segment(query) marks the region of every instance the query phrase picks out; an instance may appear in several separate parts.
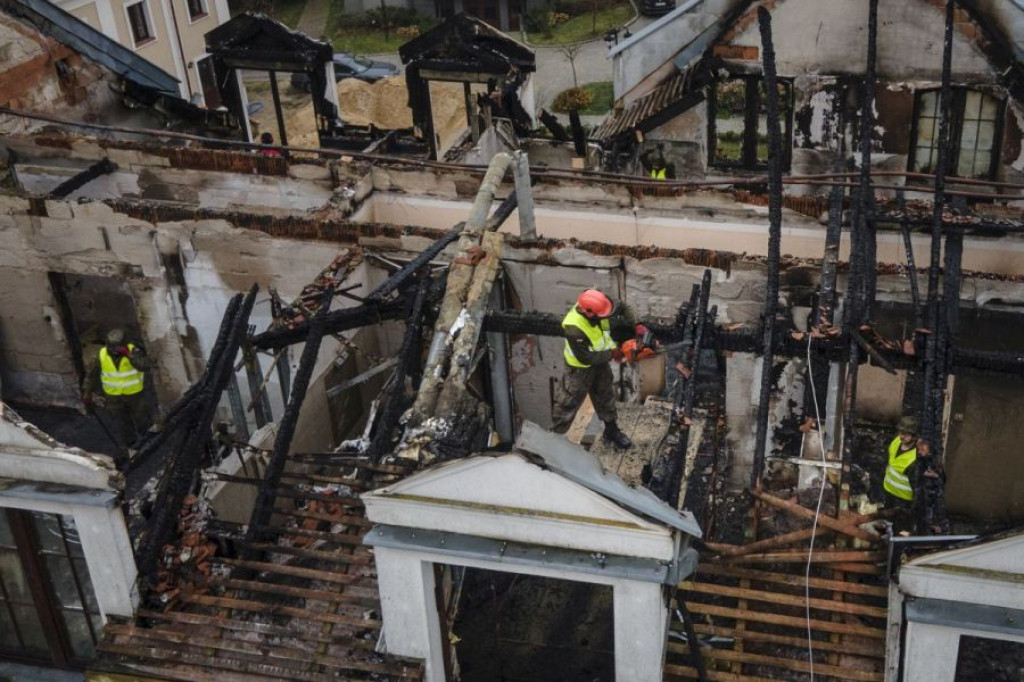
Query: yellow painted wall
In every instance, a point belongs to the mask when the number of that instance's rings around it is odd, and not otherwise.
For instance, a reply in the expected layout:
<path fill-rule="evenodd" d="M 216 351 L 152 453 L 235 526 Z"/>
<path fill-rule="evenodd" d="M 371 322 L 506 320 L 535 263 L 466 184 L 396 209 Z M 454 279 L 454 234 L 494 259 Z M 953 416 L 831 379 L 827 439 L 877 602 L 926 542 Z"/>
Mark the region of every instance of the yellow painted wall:
<path fill-rule="evenodd" d="M 102 30 L 99 19 L 99 13 L 94 2 L 83 6 L 71 12 L 72 15 L 81 20 L 93 28 L 102 32 Z"/>

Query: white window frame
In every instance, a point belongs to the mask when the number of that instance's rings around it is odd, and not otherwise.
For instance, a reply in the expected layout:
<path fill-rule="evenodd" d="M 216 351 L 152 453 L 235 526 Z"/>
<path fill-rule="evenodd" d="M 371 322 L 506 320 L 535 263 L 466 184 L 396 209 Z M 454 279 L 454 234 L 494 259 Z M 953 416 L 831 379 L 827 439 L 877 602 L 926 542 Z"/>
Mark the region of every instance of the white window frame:
<path fill-rule="evenodd" d="M 132 38 L 133 48 L 137 50 L 141 47 L 150 45 L 158 40 L 153 19 L 152 14 L 148 6 L 148 0 L 139 0 L 136 2 L 125 3 L 123 7 L 129 36 Z M 131 17 L 129 13 L 129 9 L 137 5 L 142 5 L 142 10 L 151 36 L 140 42 L 136 38 L 133 28 Z"/>
<path fill-rule="evenodd" d="M 186 14 L 189 18 L 189 25 L 192 25 L 210 17 L 211 13 L 210 14 L 209 0 L 198 0 L 198 1 L 202 7 L 202 12 L 194 17 L 192 16 L 189 4 L 189 0 L 182 0 L 185 7 Z"/>

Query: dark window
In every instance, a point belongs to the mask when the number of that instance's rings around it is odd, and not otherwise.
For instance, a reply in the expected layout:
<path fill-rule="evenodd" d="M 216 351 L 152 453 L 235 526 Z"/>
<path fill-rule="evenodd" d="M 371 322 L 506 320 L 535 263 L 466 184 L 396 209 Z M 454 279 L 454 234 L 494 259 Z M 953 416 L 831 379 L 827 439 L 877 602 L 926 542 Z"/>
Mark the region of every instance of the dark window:
<path fill-rule="evenodd" d="M 133 38 L 135 44 L 138 45 L 154 40 L 154 36 L 150 26 L 148 14 L 144 1 L 127 7 L 126 9 Z"/>
<path fill-rule="evenodd" d="M 710 88 L 709 117 L 709 164 L 715 166 L 757 169 L 766 167 L 768 158 L 767 107 L 763 78 L 755 77 L 737 77 L 717 82 Z M 783 127 L 783 141 L 784 167 L 788 167 L 792 135 L 790 111 L 791 86 L 781 81 L 778 85 L 780 116 Z"/>
<path fill-rule="evenodd" d="M 61 667 L 80 666 L 94 657 L 97 638 L 102 629 L 102 623 L 78 534 L 72 516 L 0 509 L 0 656 L 24 659 Z"/>
<path fill-rule="evenodd" d="M 949 123 L 950 155 L 948 172 L 956 177 L 990 179 L 994 177 L 997 159 L 997 141 L 1000 132 L 1002 104 L 998 99 L 979 91 L 960 89 L 952 92 Z M 938 158 L 939 116 L 939 90 L 916 93 L 916 107 L 914 145 L 911 156 L 911 169 L 916 172 L 934 173 Z"/>
<path fill-rule="evenodd" d="M 196 20 L 206 16 L 208 13 L 205 4 L 207 0 L 186 0 L 189 16 L 192 21 Z"/>

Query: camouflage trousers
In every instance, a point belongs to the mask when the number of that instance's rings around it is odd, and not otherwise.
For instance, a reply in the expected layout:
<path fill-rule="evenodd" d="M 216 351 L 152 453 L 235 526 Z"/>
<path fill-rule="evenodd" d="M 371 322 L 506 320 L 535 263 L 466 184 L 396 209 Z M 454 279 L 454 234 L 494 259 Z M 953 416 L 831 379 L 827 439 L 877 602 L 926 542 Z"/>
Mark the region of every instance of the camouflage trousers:
<path fill-rule="evenodd" d="M 561 381 L 556 390 L 555 401 L 552 412 L 553 422 L 552 430 L 556 433 L 564 433 L 568 430 L 587 395 L 591 397 L 597 416 L 605 423 L 616 422 L 617 413 L 614 389 L 614 378 L 610 363 L 603 363 L 584 368 L 578 368 L 567 365 Z"/>

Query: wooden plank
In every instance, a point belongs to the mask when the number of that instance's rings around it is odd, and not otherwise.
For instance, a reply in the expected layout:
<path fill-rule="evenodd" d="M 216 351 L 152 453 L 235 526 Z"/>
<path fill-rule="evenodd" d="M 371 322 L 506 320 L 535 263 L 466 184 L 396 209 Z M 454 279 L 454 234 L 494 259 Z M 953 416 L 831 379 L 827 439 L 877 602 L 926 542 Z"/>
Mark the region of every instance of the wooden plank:
<path fill-rule="evenodd" d="M 887 608 L 825 599 L 811 598 L 807 600 L 801 596 L 792 595 L 769 591 L 739 588 L 716 584 L 699 582 L 689 583 L 683 582 L 684 590 L 700 593 L 732 597 L 744 600 L 751 600 L 775 604 L 805 607 L 808 602 L 813 609 L 881 618 L 887 618 Z"/>
<path fill-rule="evenodd" d="M 363 516 L 354 515 L 328 516 L 321 514 L 315 514 L 306 510 L 294 509 L 282 509 L 275 506 L 274 515 L 288 515 L 294 518 L 301 519 L 310 519 L 323 521 L 333 523 L 338 523 L 367 528 L 374 525 Z"/>
<path fill-rule="evenodd" d="M 760 582 L 780 584 L 802 589 L 805 583 L 805 576 L 778 572 L 772 572 L 708 563 L 701 563 L 697 570 L 697 575 L 706 574 L 738 578 L 747 578 Z M 885 587 L 811 577 L 808 582 L 812 588 L 817 589 L 834 590 L 887 599 L 888 593 Z"/>
<path fill-rule="evenodd" d="M 303 549 L 263 542 L 241 543 L 240 544 L 251 549 L 258 550 L 273 554 L 281 554 L 330 562 L 340 564 L 368 564 L 372 562 L 372 556 L 367 549 L 357 553 L 337 551 L 323 551 Z"/>
<path fill-rule="evenodd" d="M 708 647 L 702 650 L 706 658 L 714 660 L 731 661 L 738 661 L 751 664 L 774 667 L 795 672 L 809 673 L 811 669 L 810 662 L 791 658 L 778 658 L 771 656 Z M 885 676 L 883 672 L 857 670 L 849 667 L 835 666 L 816 662 L 813 667 L 814 672 L 819 675 L 829 675 L 842 680 L 870 682 L 883 682 Z M 670 641 L 668 647 L 670 651 L 686 650 L 684 646 Z"/>
<path fill-rule="evenodd" d="M 192 654 L 182 650 L 170 651 L 156 646 L 138 647 L 117 644 L 104 640 L 96 645 L 100 651 L 120 656 L 125 656 L 137 659 L 154 668 L 161 664 L 165 664 L 225 670 L 236 674 L 243 673 L 254 678 L 279 681 L 283 679 L 298 680 L 306 680 L 312 682 L 334 682 L 337 678 L 332 675 L 317 674 L 281 668 L 275 671 L 257 670 L 244 661 L 228 657 L 214 657 Z M 263 663 L 268 668 L 273 665 Z"/>
<path fill-rule="evenodd" d="M 278 644 L 267 646 L 261 642 L 247 642 L 243 640 L 213 640 L 184 636 L 179 637 L 171 635 L 164 640 L 179 647 L 183 646 L 195 649 L 225 652 L 234 657 L 255 662 L 262 660 L 279 667 L 301 671 L 308 670 L 311 663 L 339 670 L 368 672 L 387 675 L 396 675 L 401 678 L 409 679 L 409 666 L 402 664 L 391 664 L 366 661 L 353 657 L 342 657 L 327 655 L 285 647 Z M 122 632 L 131 636 L 146 639 L 152 639 L 171 634 L 156 632 L 149 629 L 122 626 Z"/>
<path fill-rule="evenodd" d="M 881 551 L 815 551 L 811 558 L 811 563 L 863 562 L 867 563 L 885 560 L 885 553 Z M 806 563 L 808 559 L 808 554 L 806 550 L 786 551 L 769 552 L 729 558 L 723 561 L 734 564 L 757 563 Z"/>
<path fill-rule="evenodd" d="M 350 575 L 338 572 L 307 568 L 269 562 L 261 562 L 219 557 L 213 557 L 210 561 L 216 561 L 227 565 L 264 572 L 274 573 L 307 579 L 348 584 L 362 583 L 369 587 L 376 588 L 376 580 L 370 576 L 362 576 Z"/>
<path fill-rule="evenodd" d="M 758 622 L 797 628 L 806 632 L 807 620 L 803 617 L 790 616 L 752 611 L 743 611 L 738 609 L 694 602 L 689 602 L 688 606 L 692 612 L 734 619 Z M 886 630 L 858 624 L 846 623 L 835 623 L 812 618 L 810 622 L 812 628 L 827 632 L 836 632 L 879 639 L 884 639 Z"/>
<path fill-rule="evenodd" d="M 246 636 L 250 633 L 310 641 L 331 645 L 340 645 L 375 650 L 376 646 L 375 642 L 345 633 L 334 635 L 319 634 L 311 630 L 298 630 L 282 626 L 243 620 L 237 620 L 202 614 L 176 611 L 160 612 L 141 610 L 137 613 L 139 617 L 189 627 L 214 628 Z"/>
<path fill-rule="evenodd" d="M 284 498 L 306 500 L 313 500 L 334 503 L 348 507 L 362 507 L 362 501 L 359 497 L 339 495 L 331 495 L 292 488 L 279 488 L 276 492 L 277 498 Z"/>
<path fill-rule="evenodd" d="M 709 625 L 695 624 L 694 629 L 698 634 L 731 638 L 742 636 L 746 641 L 771 643 L 794 647 L 807 651 L 807 637 L 797 637 L 746 629 L 741 631 L 733 628 Z M 813 646 L 815 650 L 834 651 L 844 654 L 884 660 L 886 654 L 883 646 L 873 647 L 868 645 L 856 643 L 844 643 L 834 644 L 828 641 L 814 640 Z"/>
<path fill-rule="evenodd" d="M 380 629 L 381 621 L 327 613 L 315 612 L 308 609 L 296 608 L 259 601 L 244 600 L 224 597 L 217 597 L 202 595 L 191 595 L 183 598 L 185 602 L 209 606 L 220 607 L 270 615 L 285 615 L 300 619 L 351 626 L 357 628 L 372 630 Z"/>
<path fill-rule="evenodd" d="M 328 602 L 362 609 L 379 606 L 379 599 L 356 596 L 351 596 L 341 591 L 335 592 L 253 581 L 226 579 L 210 580 L 210 584 L 223 584 L 230 588 L 272 594 L 278 594 L 305 599 Z"/>
<path fill-rule="evenodd" d="M 784 510 L 799 518 L 814 521 L 815 517 L 815 512 L 795 503 L 755 490 L 750 490 L 750 494 L 759 500 L 779 509 Z M 848 525 L 826 514 L 820 514 L 817 518 L 818 524 L 848 536 L 876 543 L 880 540 L 879 536 L 867 532 L 855 526 Z"/>
<path fill-rule="evenodd" d="M 831 529 L 820 527 L 816 529 L 808 528 L 743 545 L 724 545 L 716 543 L 704 543 L 710 548 L 726 557 L 740 556 L 777 548 L 803 541 L 809 540 L 813 533 L 816 538 L 833 533 Z"/>
<path fill-rule="evenodd" d="M 778 682 L 777 679 L 735 674 L 729 672 L 713 670 L 707 670 L 707 679 L 713 682 Z M 663 667 L 664 674 L 670 678 L 699 679 L 699 674 L 693 667 L 670 664 L 666 663 Z"/>
<path fill-rule="evenodd" d="M 272 526 L 264 526 L 259 528 L 259 532 L 265 532 L 269 535 L 274 533 L 280 537 L 304 537 L 324 541 L 361 547 L 365 547 L 362 540 L 366 531 L 361 531 L 358 535 L 346 533 L 335 533 L 294 527 Z"/>

